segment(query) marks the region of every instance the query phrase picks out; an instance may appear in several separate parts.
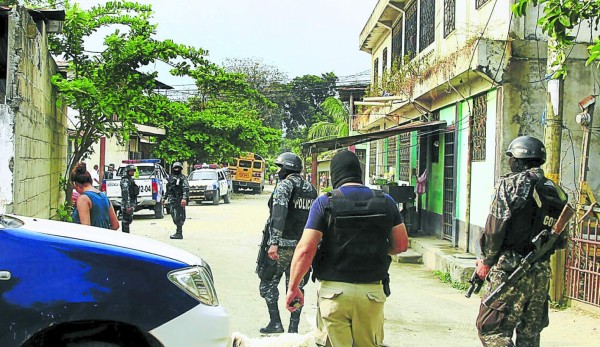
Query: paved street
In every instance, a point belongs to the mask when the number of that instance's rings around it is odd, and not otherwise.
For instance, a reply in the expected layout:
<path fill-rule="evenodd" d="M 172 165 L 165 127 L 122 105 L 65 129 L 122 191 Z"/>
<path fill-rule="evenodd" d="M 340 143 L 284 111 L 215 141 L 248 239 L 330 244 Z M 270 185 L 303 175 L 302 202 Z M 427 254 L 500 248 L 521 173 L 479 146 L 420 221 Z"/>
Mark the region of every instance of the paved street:
<path fill-rule="evenodd" d="M 184 227 L 184 240 L 170 241 L 168 237 L 175 229 L 169 215 L 162 220 L 155 220 L 151 215 L 141 211 L 131 226 L 132 233 L 145 236 L 176 245 L 204 258 L 212 267 L 220 301 L 227 309 L 231 317 L 231 329 L 253 337 L 259 336 L 258 329 L 269 321 L 265 305 L 258 293 L 258 279 L 254 273 L 256 255 L 261 236 L 261 231 L 268 214 L 267 205 L 268 191 L 260 195 L 238 194 L 233 197 L 230 204 L 213 205 L 209 203 L 198 205 L 191 204 L 187 209 L 188 218 Z M 442 283 L 422 265 L 411 265 L 394 263 L 390 269 L 392 294 L 386 304 L 385 342 L 387 346 L 480 346 L 474 325 L 479 303 L 478 298 L 465 299 L 464 292 L 452 288 L 447 284 Z M 600 340 L 600 318 L 572 309 L 551 312 L 551 325 L 542 334 L 542 346 L 596 346 Z M 316 284 L 310 283 L 306 288 L 307 297 L 300 328 L 302 334 L 311 330 L 315 315 L 315 300 Z M 289 317 L 288 311 L 282 311 L 282 320 L 287 328 Z M 284 292 L 283 283 L 279 289 Z M 283 310 L 283 296 L 280 301 Z"/>

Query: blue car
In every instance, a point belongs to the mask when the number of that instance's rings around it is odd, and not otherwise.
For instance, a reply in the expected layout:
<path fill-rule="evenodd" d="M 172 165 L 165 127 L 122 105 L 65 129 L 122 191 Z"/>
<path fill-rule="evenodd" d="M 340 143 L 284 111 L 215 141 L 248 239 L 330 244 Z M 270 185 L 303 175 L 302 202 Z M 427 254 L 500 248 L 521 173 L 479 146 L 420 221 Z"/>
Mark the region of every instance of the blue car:
<path fill-rule="evenodd" d="M 62 346 L 99 347 L 119 346 L 152 347 L 229 346 L 229 318 L 224 308 L 219 305 L 210 266 L 200 258 L 177 248 L 151 239 L 98 228 L 49 220 L 0 215 L 0 347 Z"/>

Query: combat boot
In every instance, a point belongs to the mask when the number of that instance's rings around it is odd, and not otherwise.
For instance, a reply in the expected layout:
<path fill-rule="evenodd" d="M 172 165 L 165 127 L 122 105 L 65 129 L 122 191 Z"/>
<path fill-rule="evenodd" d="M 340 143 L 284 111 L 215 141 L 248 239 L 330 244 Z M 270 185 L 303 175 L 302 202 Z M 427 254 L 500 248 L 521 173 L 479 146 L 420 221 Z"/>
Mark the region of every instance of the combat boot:
<path fill-rule="evenodd" d="M 298 328 L 300 319 L 301 309 L 297 309 L 297 310 L 291 313 L 290 322 L 288 329 L 288 333 L 298 333 Z"/>
<path fill-rule="evenodd" d="M 122 227 L 122 232 L 126 233 L 130 233 L 129 225 L 127 225 L 123 224 Z"/>
<path fill-rule="evenodd" d="M 177 226 L 177 228 L 176 233 L 170 236 L 170 239 L 183 239 L 182 230 L 182 226 Z"/>
<path fill-rule="evenodd" d="M 283 325 L 282 325 L 278 308 L 276 302 L 271 304 L 267 304 L 270 318 L 269 324 L 265 327 L 260 329 L 260 333 L 264 334 L 275 333 L 283 333 L 284 331 Z"/>

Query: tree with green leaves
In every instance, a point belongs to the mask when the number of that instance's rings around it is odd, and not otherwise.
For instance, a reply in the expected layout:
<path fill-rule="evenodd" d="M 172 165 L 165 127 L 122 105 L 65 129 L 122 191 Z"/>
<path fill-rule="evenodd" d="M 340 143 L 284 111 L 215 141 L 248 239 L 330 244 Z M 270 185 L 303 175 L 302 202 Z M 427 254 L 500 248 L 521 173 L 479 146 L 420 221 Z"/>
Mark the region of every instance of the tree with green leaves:
<path fill-rule="evenodd" d="M 266 96 L 271 100 L 279 105 L 283 113 L 282 125 L 288 139 L 302 138 L 306 138 L 307 130 L 312 124 L 318 121 L 315 117 L 320 114 L 322 114 L 321 105 L 327 97 L 335 96 L 336 92 L 335 89 L 338 78 L 332 72 L 323 74 L 321 76 L 311 75 L 307 75 L 295 78 L 275 93 L 267 93 Z"/>
<path fill-rule="evenodd" d="M 564 65 L 567 55 L 567 49 L 575 44 L 576 37 L 573 34 L 573 30 L 577 25 L 581 25 L 586 21 L 590 21 L 590 29 L 597 30 L 600 19 L 600 0 L 518 0 L 512 7 L 513 13 L 517 16 L 525 16 L 528 6 L 544 6 L 544 14 L 539 19 L 538 24 L 545 33 L 554 40 L 555 44 L 551 49 L 556 53 L 552 66 L 558 66 L 559 68 L 556 72 L 554 78 L 562 77 L 566 76 L 566 68 Z M 587 61 L 587 65 L 595 62 L 600 67 L 600 36 L 594 37 L 594 43 L 587 47 L 590 55 Z"/>
<path fill-rule="evenodd" d="M 349 111 L 345 104 L 339 99 L 332 97 L 328 97 L 320 106 L 327 117 L 327 119 L 313 124 L 308 131 L 308 140 L 317 140 L 315 141 L 344 137 L 349 135 Z"/>
<path fill-rule="evenodd" d="M 72 124 L 74 147 L 64 176 L 67 177 L 72 167 L 86 156 L 89 150 L 102 136 L 111 137 L 116 136 L 124 141 L 136 132 L 135 124 L 150 124 L 171 108 L 169 100 L 155 92 L 157 72 L 142 72 L 141 68 L 146 68 L 159 61 L 167 62 L 174 67 L 174 73 L 179 74 L 187 69 L 210 68 L 210 64 L 204 58 L 206 51 L 175 43 L 171 40 L 157 40 L 154 36 L 157 26 L 150 22 L 152 14 L 151 6 L 125 1 L 115 1 L 95 6 L 88 10 L 83 9 L 76 3 L 63 1 L 66 17 L 62 34 L 51 37 L 50 48 L 52 53 L 69 62 L 68 76 L 54 75 L 52 81 L 58 89 L 60 99 L 79 114 Z M 99 31 L 113 29 L 104 39 L 104 49 L 100 52 L 87 52 L 84 45 L 89 36 Z M 66 195 L 70 197 L 71 185 L 67 178 Z"/>

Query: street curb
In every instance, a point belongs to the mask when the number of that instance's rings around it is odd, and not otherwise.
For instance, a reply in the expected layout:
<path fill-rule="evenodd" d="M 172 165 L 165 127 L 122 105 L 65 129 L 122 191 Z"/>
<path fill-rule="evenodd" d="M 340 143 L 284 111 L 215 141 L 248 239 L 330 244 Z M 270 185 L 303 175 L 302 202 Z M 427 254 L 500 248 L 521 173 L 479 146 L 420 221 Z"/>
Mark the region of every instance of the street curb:
<path fill-rule="evenodd" d="M 428 269 L 445 273 L 449 273 L 453 282 L 465 283 L 470 279 L 471 275 L 475 268 L 475 255 L 464 252 L 454 247 L 447 241 L 438 239 L 434 237 L 419 237 L 410 239 L 410 247 L 414 252 L 422 254 L 422 262 Z"/>

